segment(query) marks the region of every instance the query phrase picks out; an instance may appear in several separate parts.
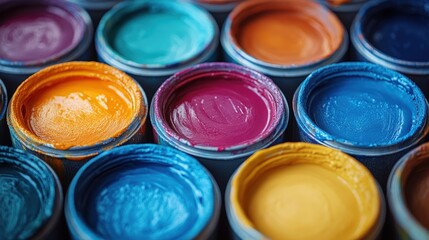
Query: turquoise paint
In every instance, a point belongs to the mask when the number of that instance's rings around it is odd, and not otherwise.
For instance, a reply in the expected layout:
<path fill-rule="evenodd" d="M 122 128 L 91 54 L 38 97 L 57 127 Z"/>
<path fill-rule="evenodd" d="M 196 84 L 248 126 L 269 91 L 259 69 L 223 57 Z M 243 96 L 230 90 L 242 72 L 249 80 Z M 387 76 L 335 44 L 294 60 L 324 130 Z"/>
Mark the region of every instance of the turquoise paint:
<path fill-rule="evenodd" d="M 134 62 L 138 64 L 157 65 L 168 65 L 173 64 L 190 59 L 201 52 L 212 40 L 215 34 L 215 30 L 206 26 L 213 26 L 209 18 L 193 7 L 183 3 L 161 2 L 144 2 L 146 3 L 132 4 L 122 10 L 116 17 L 117 19 L 115 24 L 106 30 L 107 40 L 114 51 L 123 59 Z M 111 15 L 115 15 L 115 10 Z"/>
<path fill-rule="evenodd" d="M 55 191 L 55 180 L 51 172 L 41 160 L 33 156 L 16 149 L 0 146 L 0 239 L 25 239 L 33 237 L 39 231 L 52 215 L 54 211 Z"/>
<path fill-rule="evenodd" d="M 87 238 L 98 239 L 195 239 L 208 224 L 214 213 L 214 189 L 210 175 L 206 171 L 195 159 L 174 149 L 160 145 L 147 144 L 143 145 L 129 145 L 116 148 L 99 155 L 92 160 L 80 170 L 71 184 L 66 204 L 66 216 L 73 236 L 77 239 Z"/>

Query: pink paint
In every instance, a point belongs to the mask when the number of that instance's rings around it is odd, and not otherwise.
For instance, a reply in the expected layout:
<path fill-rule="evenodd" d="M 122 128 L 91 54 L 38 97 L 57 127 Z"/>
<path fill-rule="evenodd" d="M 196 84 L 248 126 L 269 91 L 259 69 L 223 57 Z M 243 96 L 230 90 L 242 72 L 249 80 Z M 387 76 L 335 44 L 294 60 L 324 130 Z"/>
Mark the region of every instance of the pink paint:
<path fill-rule="evenodd" d="M 43 61 L 57 57 L 71 51 L 83 37 L 83 24 L 78 21 L 71 13 L 59 7 L 39 4 L 41 5 L 26 5 L 8 9 L 1 13 L 0 22 L 0 59 L 11 61 L 26 62 Z"/>
<path fill-rule="evenodd" d="M 270 81 L 262 80 L 235 70 L 229 71 L 205 71 L 182 75 L 177 74 L 175 78 L 159 90 L 155 104 L 165 98 L 162 114 L 168 129 L 173 136 L 186 140 L 192 145 L 212 147 L 222 150 L 230 147 L 253 144 L 262 139 L 272 132 L 278 124 L 282 114 L 284 114 L 284 103 L 283 96 L 275 85 Z M 169 86 L 175 86 L 168 90 Z"/>

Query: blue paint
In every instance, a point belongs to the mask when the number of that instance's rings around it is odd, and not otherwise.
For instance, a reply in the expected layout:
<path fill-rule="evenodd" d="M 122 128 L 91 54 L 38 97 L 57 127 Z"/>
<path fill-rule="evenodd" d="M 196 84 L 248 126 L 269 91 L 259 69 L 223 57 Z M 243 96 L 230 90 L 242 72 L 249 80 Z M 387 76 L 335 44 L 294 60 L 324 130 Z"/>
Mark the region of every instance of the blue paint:
<path fill-rule="evenodd" d="M 115 19 L 114 22 L 106 31 L 107 40 L 114 51 L 122 58 L 127 61 L 131 61 L 138 64 L 159 65 L 168 65 L 177 63 L 188 60 L 197 55 L 209 45 L 215 35 L 215 29 L 208 27 L 212 25 L 211 19 L 201 13 L 199 9 L 184 3 L 146 1 L 143 3 L 126 4 L 120 11 L 113 10 L 106 19 L 110 16 Z"/>
<path fill-rule="evenodd" d="M 66 202 L 66 217 L 73 236 L 78 239 L 84 238 L 123 239 L 179 239 L 191 239 L 196 237 L 208 224 L 215 211 L 214 194 L 214 187 L 210 176 L 206 171 L 195 159 L 174 149 L 158 145 L 147 144 L 145 145 L 131 145 L 123 146 L 107 151 L 93 159 L 79 171 L 71 184 Z"/>
<path fill-rule="evenodd" d="M 364 28 L 363 33 L 365 37 L 374 47 L 388 56 L 402 60 L 418 62 L 429 62 L 429 3 L 426 7 L 417 5 L 403 5 L 392 3 L 389 4 L 379 9 L 376 14 L 369 14 L 363 21 Z"/>
<path fill-rule="evenodd" d="M 0 239 L 25 239 L 36 236 L 36 233 L 42 230 L 54 213 L 56 205 L 56 185 L 58 181 L 44 162 L 37 158 L 20 150 L 6 147 L 0 146 Z"/>
<path fill-rule="evenodd" d="M 427 104 L 423 94 L 415 84 L 404 76 L 392 71 L 376 65 L 364 63 L 342 63 L 328 66 L 312 73 L 303 83 L 295 96 L 294 110 L 297 116 L 297 120 L 300 127 L 306 129 L 320 141 L 332 141 L 342 143 L 352 147 L 392 147 L 395 152 L 402 148 L 394 144 L 410 144 L 421 138 L 426 128 L 427 114 Z"/>

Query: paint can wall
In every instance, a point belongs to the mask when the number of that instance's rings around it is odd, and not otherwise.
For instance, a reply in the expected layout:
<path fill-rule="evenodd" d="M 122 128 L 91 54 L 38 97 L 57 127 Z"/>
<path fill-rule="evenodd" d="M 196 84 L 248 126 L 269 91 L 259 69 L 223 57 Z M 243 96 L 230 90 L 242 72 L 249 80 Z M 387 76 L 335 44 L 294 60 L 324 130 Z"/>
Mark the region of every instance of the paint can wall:
<path fill-rule="evenodd" d="M 6 112 L 8 104 L 8 98 L 7 91 L 1 79 L 0 80 L 0 145 L 4 145 L 9 146 L 10 144 L 10 137 L 7 125 L 6 118 Z"/>
<path fill-rule="evenodd" d="M 94 158 L 80 170 L 71 184 L 66 201 L 65 213 L 73 239 L 89 238 L 94 239 L 109 238 L 134 239 L 138 236 L 144 236 L 149 239 L 164 239 L 168 238 L 183 239 L 212 239 L 216 236 L 217 226 L 221 203 L 220 193 L 216 183 L 206 169 L 195 159 L 186 154 L 165 146 L 150 144 L 138 144 L 118 147 L 105 152 Z M 121 212 L 118 216 L 125 217 L 123 222 L 115 218 L 117 211 Z M 133 224 L 134 228 L 130 230 L 128 220 L 130 218 L 134 219 Z M 88 213 L 84 206 L 88 204 L 94 206 Z M 152 214 L 156 214 L 159 218 L 153 219 Z M 87 199 L 87 203 L 84 203 L 82 199 Z"/>
<path fill-rule="evenodd" d="M 147 1 L 141 2 L 136 1 L 120 3 L 104 15 L 97 30 L 95 42 L 99 60 L 117 68 L 133 76 L 144 88 L 150 102 L 156 90 L 164 80 L 178 71 L 199 63 L 217 60 L 216 51 L 218 44 L 218 28 L 215 21 L 208 12 L 191 4 L 172 1 Z M 146 29 L 140 26 L 152 25 Z M 152 31 L 152 34 L 148 36 L 148 31 Z"/>
<path fill-rule="evenodd" d="M 87 12 L 78 6 L 71 3 L 48 0 L 37 1 L 33 0 L 28 1 L 24 0 L 6 0 L 2 2 L 2 11 L 8 12 L 1 23 L 5 28 L 0 34 L 7 40 L 6 35 L 14 39 L 9 44 L 1 43 L 5 46 L 9 46 L 14 44 L 17 49 L 12 53 L 7 53 L 7 47 L 0 56 L 0 77 L 4 82 L 11 98 L 19 84 L 31 75 L 44 68 L 51 65 L 63 62 L 78 60 L 90 60 L 91 56 L 88 50 L 91 44 L 93 35 L 93 30 L 91 20 Z M 59 46 L 58 39 L 51 37 L 60 34 L 73 34 L 74 38 L 69 36 L 61 38 L 61 41 L 69 41 L 70 39 L 76 39 L 63 48 L 50 49 L 51 46 Z M 34 21 L 23 15 L 27 11 L 36 9 L 40 10 L 32 13 L 47 16 L 45 20 Z M 68 27 L 73 29 L 64 28 L 62 33 L 54 32 L 56 31 L 62 31 L 56 27 L 55 21 L 60 21 Z M 27 31 L 27 37 L 18 34 L 14 35 L 14 31 Z M 14 25 L 12 21 L 22 21 Z M 35 48 L 34 41 L 39 44 Z M 20 36 L 15 40 L 13 36 Z M 46 38 L 42 35 L 40 33 L 46 34 Z M 42 51 L 38 50 L 43 46 Z M 53 42 L 43 42 L 48 40 Z M 50 52 L 47 56 L 46 52 Z"/>
<path fill-rule="evenodd" d="M 428 178 L 427 179 L 429 152 L 429 144 L 427 143 L 417 147 L 405 155 L 400 159 L 392 170 L 389 179 L 387 190 L 387 196 L 391 213 L 396 224 L 396 237 L 399 239 L 425 239 L 429 238 L 429 231 L 427 222 L 423 217 L 427 212 L 427 194 L 425 194 Z"/>
<path fill-rule="evenodd" d="M 123 1 L 124 0 L 105 0 L 101 1 L 95 0 L 66 0 L 68 1 L 78 5 L 86 10 L 89 14 L 92 20 L 93 25 L 94 29 L 96 29 L 99 23 L 99 22 L 104 14 L 117 4 Z"/>
<path fill-rule="evenodd" d="M 349 31 L 353 21 L 356 15 L 360 9 L 368 0 L 338 0 L 340 1 L 334 0 L 319 0 L 320 2 L 330 8 L 339 18 L 348 31 Z"/>
<path fill-rule="evenodd" d="M 323 66 L 340 61 L 344 58 L 348 48 L 348 34 L 337 17 L 328 9 L 317 2 L 309 1 L 304 2 L 292 0 L 282 1 L 250 1 L 239 4 L 231 13 L 226 21 L 222 31 L 221 42 L 224 52 L 225 61 L 236 63 L 251 68 L 272 78 L 284 93 L 290 103 L 297 86 L 313 71 Z M 301 39 L 294 40 L 288 36 L 296 36 Z M 303 42 L 304 46 L 298 46 L 297 42 Z M 313 22 L 317 23 L 316 27 L 310 24 Z M 274 24 L 281 21 L 283 25 Z M 265 26 L 274 26 L 269 29 Z M 291 16 L 290 12 L 296 13 Z"/>
<path fill-rule="evenodd" d="M 416 84 L 404 76 L 380 66 L 368 63 L 341 63 L 331 65 L 320 69 L 311 74 L 303 83 L 297 91 L 294 97 L 293 107 L 298 126 L 301 140 L 319 144 L 341 150 L 355 157 L 368 167 L 385 190 L 389 173 L 395 163 L 402 155 L 424 139 L 428 132 L 427 101 L 423 94 Z M 357 86 L 354 82 L 359 81 Z"/>
<path fill-rule="evenodd" d="M 227 0 L 223 1 L 203 0 L 184 0 L 201 7 L 207 10 L 213 16 L 217 23 L 219 27 L 223 26 L 224 23 L 230 12 L 241 2 L 243 2 L 243 0 Z"/>
<path fill-rule="evenodd" d="M 427 40 L 429 37 L 429 30 L 426 29 L 429 22 L 428 1 L 370 1 L 361 8 L 351 28 L 351 41 L 353 45 L 352 57 L 354 60 L 372 62 L 399 72 L 406 75 L 418 84 L 427 97 L 429 93 L 429 56 L 429 44 Z"/>
<path fill-rule="evenodd" d="M 233 231 L 233 239 L 260 239 L 267 238 L 288 239 L 292 238 L 309 239 L 314 239 L 314 235 L 321 238 L 335 239 L 336 234 L 342 238 L 363 239 L 379 239 L 385 218 L 385 202 L 380 188 L 368 170 L 355 159 L 339 151 L 318 145 L 305 143 L 285 143 L 256 152 L 239 167 L 230 180 L 225 195 L 225 203 L 229 222 Z M 343 204 L 352 203 L 346 196 L 352 192 L 361 206 L 352 209 L 362 209 L 352 214 L 351 208 L 344 208 L 343 213 L 348 217 L 334 217 L 330 214 L 341 214 L 341 211 L 331 212 L 341 208 Z M 329 176 L 320 177 L 317 172 L 319 167 L 339 179 L 343 179 L 341 184 L 350 182 L 349 188 L 340 189 L 333 181 L 329 181 Z M 317 201 L 325 201 L 324 206 L 330 205 L 329 201 L 335 201 L 335 194 L 339 194 L 340 201 L 327 211 L 313 212 L 309 209 L 313 208 L 317 209 Z M 350 220 L 356 221 L 362 224 L 360 229 L 351 226 L 352 231 L 339 231 Z M 317 197 L 313 194 L 319 190 L 324 197 Z M 289 217 L 295 214 L 301 214 L 307 217 Z M 322 219 L 328 216 L 333 217 L 325 223 Z M 327 181 L 326 185 L 317 186 L 320 181 Z M 295 224 L 301 231 L 291 231 Z M 353 174 L 353 170 L 359 172 L 359 177 Z M 341 219 L 336 226 L 335 219 Z M 317 167 L 310 170 L 305 167 Z M 316 216 L 321 213 L 323 217 Z M 276 226 L 279 221 L 283 223 Z M 284 222 L 289 222 L 285 227 Z M 289 171 L 286 175 L 283 171 Z M 319 220 L 312 222 L 314 218 Z M 295 181 L 299 184 L 294 184 L 294 176 Z M 305 189 L 309 190 L 307 195 Z"/>
<path fill-rule="evenodd" d="M 266 147 L 283 140 L 289 117 L 289 111 L 286 100 L 276 85 L 268 78 L 252 70 L 230 63 L 204 63 L 185 70 L 174 75 L 166 81 L 156 93 L 150 109 L 150 116 L 156 143 L 172 146 L 199 159 L 211 172 L 218 183 L 222 192 L 224 191 L 229 177 L 239 164 L 256 150 Z M 232 85 L 227 87 L 227 81 Z M 200 106 L 200 102 L 207 103 Z M 236 121 L 232 126 L 231 121 Z M 206 115 L 211 117 L 205 119 Z M 193 121 L 188 122 L 187 118 Z"/>
<path fill-rule="evenodd" d="M 63 192 L 59 180 L 51 168 L 39 158 L 20 150 L 4 146 L 0 146 L 0 178 L 3 204 L 1 206 L 1 219 L 0 230 L 2 239 L 61 239 L 65 237 L 65 223 L 63 219 Z M 17 221 L 9 221 L 14 218 Z"/>
<path fill-rule="evenodd" d="M 120 71 L 104 64 L 93 62 L 69 62 L 49 67 L 29 77 L 17 90 L 9 105 L 7 118 L 13 146 L 38 156 L 49 164 L 57 172 L 64 187 L 67 187 L 72 178 L 80 167 L 90 158 L 106 150 L 124 144 L 145 142 L 146 134 L 148 107 L 147 100 L 143 90 L 131 77 Z M 49 114 L 44 113 L 44 109 L 49 109 Z M 100 92 L 105 98 L 98 98 Z M 80 88 L 83 83 L 85 89 Z"/>

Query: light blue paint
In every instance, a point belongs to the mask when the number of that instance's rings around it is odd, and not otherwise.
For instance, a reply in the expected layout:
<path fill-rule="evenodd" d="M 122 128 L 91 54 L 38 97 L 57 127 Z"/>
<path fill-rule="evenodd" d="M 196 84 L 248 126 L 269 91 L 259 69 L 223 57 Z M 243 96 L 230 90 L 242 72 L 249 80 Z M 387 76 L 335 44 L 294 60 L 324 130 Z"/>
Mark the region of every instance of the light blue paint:
<path fill-rule="evenodd" d="M 159 145 L 147 144 L 145 145 L 127 145 L 110 150 L 94 158 L 78 172 L 71 185 L 66 202 L 66 217 L 73 236 L 77 239 L 85 238 L 112 239 L 193 239 L 205 228 L 214 212 L 214 189 L 210 176 L 202 166 L 192 157 L 171 148 Z"/>
<path fill-rule="evenodd" d="M 32 237 L 37 231 L 41 229 L 51 216 L 52 217 L 55 198 L 55 181 L 53 176 L 45 164 L 40 159 L 16 149 L 0 146 L 0 239 L 26 239 Z"/>
<path fill-rule="evenodd" d="M 198 9 L 188 4 L 161 1 L 155 2 L 146 1 L 143 3 L 127 3 L 119 10 L 110 12 L 106 19 L 113 18 L 115 23 L 108 27 L 101 23 L 107 36 L 107 40 L 114 51 L 123 59 L 134 62 L 138 64 L 157 65 L 168 65 L 177 63 L 188 60 L 194 57 L 210 44 L 215 34 L 211 20 Z"/>
<path fill-rule="evenodd" d="M 402 75 L 379 66 L 365 63 L 342 63 L 328 66 L 313 73 L 306 79 L 300 88 L 296 97 L 297 104 L 303 107 L 298 112 L 302 117 L 297 121 L 303 127 L 311 130 L 318 139 L 344 143 L 358 147 L 378 147 L 389 146 L 405 142 L 413 143 L 416 139 L 420 138 L 426 126 L 427 116 L 427 103 L 420 89 L 411 81 Z"/>

